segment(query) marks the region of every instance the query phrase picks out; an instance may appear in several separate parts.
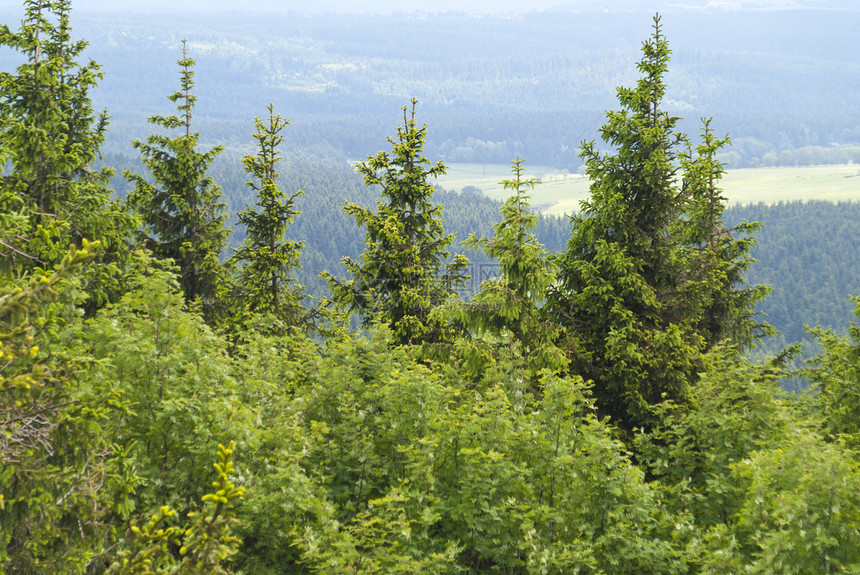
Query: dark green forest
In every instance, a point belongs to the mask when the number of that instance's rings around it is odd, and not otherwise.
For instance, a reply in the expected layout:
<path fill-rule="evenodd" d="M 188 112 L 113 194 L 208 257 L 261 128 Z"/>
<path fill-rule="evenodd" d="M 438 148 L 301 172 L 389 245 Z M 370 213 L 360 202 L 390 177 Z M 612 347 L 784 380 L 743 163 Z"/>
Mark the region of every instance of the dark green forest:
<path fill-rule="evenodd" d="M 857 204 L 798 203 L 728 207 L 720 186 L 730 142 L 715 119 L 688 126 L 669 105 L 673 66 L 669 17 L 642 18 L 634 78 L 606 89 L 616 97 L 577 152 L 591 195 L 570 218 L 543 218 L 530 208 L 530 193 L 538 184 L 525 157 L 512 156 L 505 203 L 433 185 L 447 167 L 429 141 L 435 125 L 420 100 L 407 96 L 391 106 L 375 151 L 346 166 L 329 145 L 300 147 L 280 105 L 264 103 L 244 123 L 251 145 L 236 146 L 196 116 L 204 105 L 193 40 L 177 44 L 172 75 L 138 67 L 158 80 L 162 103 L 118 130 L 94 102 L 95 89 L 108 81 L 73 27 L 69 0 L 26 0 L 20 26 L 0 24 L 0 44 L 18 57 L 0 83 L 0 573 L 243 574 L 443 573 L 582 574 L 851 573 L 860 571 L 860 302 L 849 295 L 857 286 Z M 786 394 L 780 381 L 804 381 L 805 389 Z M 806 356 L 792 342 L 811 340 Z"/>
<path fill-rule="evenodd" d="M 860 204 L 853 202 L 796 201 L 776 204 L 729 205 L 723 217 L 730 226 L 745 221 L 762 222 L 762 229 L 756 233 L 750 255 L 758 261 L 746 272 L 747 283 L 768 285 L 773 291 L 755 307 L 778 332 L 759 344 L 768 353 L 774 354 L 799 341 L 807 345 L 811 340 L 806 328 L 818 325 L 843 333 L 854 314 L 850 296 L 860 291 L 860 268 L 856 263 L 856 254 L 860 252 L 856 225 L 860 218 Z M 299 158 L 285 153 L 278 185 L 287 191 L 303 190 L 304 194 L 295 200 L 295 207 L 301 213 L 285 232 L 285 239 L 304 242 L 299 264 L 291 275 L 311 299 L 318 300 L 329 295 L 328 284 L 317 274 L 321 269 L 342 275 L 341 258 L 357 258 L 364 248 L 364 231 L 359 227 L 345 225 L 341 206 L 347 201 L 370 207 L 378 197 L 378 190 L 364 186 L 361 177 L 349 166 L 328 158 Z M 471 234 L 491 236 L 502 204 L 481 195 L 437 187 L 435 199 L 442 207 L 442 221 L 457 240 L 450 247 L 451 254 L 464 254 L 470 261 L 470 279 L 460 292 L 467 299 L 475 294 L 482 280 L 497 273 L 496 260 L 459 243 Z M 247 186 L 240 156 L 227 152 L 213 162 L 212 175 L 222 188 L 232 234 L 228 239 L 227 254 L 240 245 L 246 232 L 233 215 L 255 202 L 253 191 Z M 538 241 L 553 253 L 563 251 L 570 232 L 569 218 L 539 215 L 535 231 Z M 103 163 L 121 169 L 139 169 L 138 164 L 125 156 L 106 154 Z M 121 178 L 113 177 L 113 189 L 125 193 L 129 188 Z"/>

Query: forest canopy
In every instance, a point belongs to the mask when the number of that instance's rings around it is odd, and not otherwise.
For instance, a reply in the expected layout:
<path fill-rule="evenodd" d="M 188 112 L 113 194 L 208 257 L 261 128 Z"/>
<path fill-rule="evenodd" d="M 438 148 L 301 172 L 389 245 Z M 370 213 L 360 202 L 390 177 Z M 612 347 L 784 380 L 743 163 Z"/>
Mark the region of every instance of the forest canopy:
<path fill-rule="evenodd" d="M 338 171 L 319 170 L 328 180 L 329 241 L 347 237 L 338 228 L 356 228 L 355 255 L 336 271 L 301 258 L 305 245 L 288 234 L 306 218 L 299 200 L 318 190 L 294 185 L 282 156 L 289 123 L 272 104 L 246 123 L 255 144 L 240 159 L 246 201 L 237 215 L 245 236 L 227 252 L 228 207 L 216 178 L 219 147 L 198 131 L 194 52 L 177 52 L 176 79 L 160 88 L 169 100 L 147 117 L 154 130 L 134 136 L 139 166 L 103 166 L 109 118 L 91 103 L 103 75 L 71 28 L 69 0 L 27 0 L 21 27 L 0 26 L 0 44 L 18 54 L 16 68 L 0 74 L 0 512 L 0 573 L 457 573 L 588 574 L 843 573 L 860 570 L 860 405 L 860 331 L 812 330 L 820 350 L 799 373 L 812 385 L 805 395 L 787 395 L 778 388 L 796 350 L 750 355 L 773 330 L 754 312 L 769 288 L 750 283 L 757 223 L 730 221 L 720 183 L 727 140 L 707 119 L 690 135 L 665 104 L 672 52 L 659 15 L 642 45 L 635 83 L 621 86 L 599 132 L 579 148 L 591 188 L 579 214 L 550 224 L 564 227 L 564 246 L 547 248 L 528 196 L 538 183 L 522 158 L 513 158 L 503 206 L 460 195 L 462 219 L 496 208 L 464 243 L 495 271 L 472 279 L 466 254 L 457 253 L 441 202 L 455 197 L 436 190 L 433 180 L 448 168 L 424 147 L 433 124 L 424 124 L 417 99 L 393 111 L 389 137 L 355 167 L 369 193 L 338 206 Z M 332 293 L 312 299 L 294 277 L 301 266 L 324 272 Z M 119 195 L 112 185 L 113 168 L 122 168 L 132 193 Z"/>

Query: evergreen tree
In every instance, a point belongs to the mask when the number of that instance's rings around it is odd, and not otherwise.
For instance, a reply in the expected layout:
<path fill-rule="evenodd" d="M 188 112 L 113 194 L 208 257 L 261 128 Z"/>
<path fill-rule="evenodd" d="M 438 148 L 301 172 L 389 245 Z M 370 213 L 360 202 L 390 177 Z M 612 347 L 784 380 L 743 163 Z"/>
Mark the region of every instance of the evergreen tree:
<path fill-rule="evenodd" d="M 693 150 L 691 145 L 679 156 L 683 173 L 682 192 L 684 216 L 678 222 L 675 230 L 680 246 L 686 248 L 685 260 L 689 276 L 698 280 L 706 289 L 687 290 L 687 294 L 701 298 L 698 304 L 702 313 L 694 329 L 703 337 L 707 350 L 720 342 L 739 351 L 746 351 L 761 337 L 772 333 L 772 327 L 762 322 L 756 321 L 754 307 L 770 293 L 770 288 L 760 285 L 746 285 L 745 276 L 753 260 L 749 253 L 755 244 L 754 233 L 762 229 L 762 223 L 743 221 L 732 227 L 726 226 L 723 217 L 728 202 L 717 185 L 726 169 L 715 157 L 723 148 L 731 143 L 729 138 L 716 138 L 711 128 L 711 119 L 703 119 L 701 143 Z M 695 307 L 696 301 L 688 301 L 687 307 Z"/>
<path fill-rule="evenodd" d="M 128 237 L 136 225 L 120 203 L 111 200 L 111 192 L 107 187 L 111 169 L 92 170 L 107 128 L 107 113 L 95 113 L 88 94 L 102 76 L 95 62 L 77 63 L 88 43 L 71 39 L 68 0 L 30 1 L 25 2 L 26 13 L 20 29 L 12 32 L 6 25 L 0 26 L 0 44 L 23 54 L 27 60 L 14 73 L 0 72 L 0 163 L 7 166 L 0 182 L 0 272 L 19 276 L 38 266 L 54 266 L 60 262 L 72 244 L 78 248 L 84 239 L 100 244 L 101 254 L 97 263 L 84 269 L 91 306 L 99 305 L 118 291 L 120 269 L 128 255 Z"/>
<path fill-rule="evenodd" d="M 257 155 L 246 155 L 243 159 L 245 171 L 256 179 L 248 184 L 257 193 L 257 210 L 248 208 L 238 213 L 239 222 L 247 227 L 247 238 L 235 252 L 229 263 L 240 266 L 236 291 L 239 307 L 251 313 L 270 313 L 290 324 L 298 323 L 302 314 L 302 286 L 291 284 L 290 272 L 300 267 L 299 260 L 304 242 L 284 240 L 284 234 L 298 212 L 295 208 L 294 200 L 303 194 L 302 189 L 288 197 L 278 186 L 276 164 L 281 159 L 278 147 L 283 140 L 282 131 L 289 122 L 273 112 L 271 103 L 268 107 L 269 115 L 267 124 L 258 118 L 255 121 L 256 130 L 254 137 L 258 144 Z"/>
<path fill-rule="evenodd" d="M 122 404 L 117 395 L 109 391 L 95 390 L 81 383 L 91 358 L 79 348 L 83 319 L 77 311 L 81 296 L 80 268 L 93 258 L 96 246 L 83 239 L 81 249 L 71 249 L 53 269 L 45 271 L 37 267 L 29 278 L 0 281 L 0 408 L 0 573 L 83 573 L 90 562 L 113 543 L 111 518 L 127 509 L 133 474 L 105 431 L 105 424 Z"/>
<path fill-rule="evenodd" d="M 187 303 L 200 298 L 207 310 L 212 310 L 222 268 L 219 260 L 228 232 L 225 228 L 224 204 L 220 201 L 220 189 L 207 172 L 211 164 L 224 147 L 218 146 L 206 152 L 197 151 L 199 133 L 191 130 L 192 112 L 197 98 L 192 93 L 194 60 L 187 56 L 186 43 L 183 39 L 182 57 L 177 63 L 180 68 L 180 89 L 167 97 L 171 101 L 177 104 L 178 114 L 167 116 L 150 116 L 147 121 L 166 130 L 181 130 L 177 136 L 155 134 L 148 136 L 145 142 L 136 140 L 131 144 L 141 152 L 143 164 L 151 173 L 154 183 L 149 183 L 144 177 L 126 171 L 123 176 L 135 186 L 129 197 L 130 203 L 143 220 L 145 231 L 144 243 L 159 257 L 173 259 L 179 268 L 179 276 Z"/>
<path fill-rule="evenodd" d="M 582 212 L 572 217 L 573 229 L 565 251 L 559 258 L 559 284 L 551 291 L 548 308 L 552 318 L 567 330 L 565 342 L 574 372 L 594 380 L 596 401 L 601 412 L 628 428 L 653 423 L 652 406 L 667 399 L 683 402 L 700 364 L 701 352 L 720 338 L 737 335 L 745 345 L 753 336 L 748 307 L 761 292 L 736 288 L 748 263 L 749 240 L 736 240 L 719 220 L 725 203 L 715 186 L 723 170 L 714 156 L 724 142 L 714 139 L 708 129 L 697 159 L 691 156 L 686 136 L 675 128 L 678 119 L 661 108 L 670 53 L 657 16 L 652 37 L 643 44 L 643 57 L 638 66 L 643 75 L 634 88 L 618 88 L 621 110 L 608 112 L 600 137 L 614 149 L 610 154 L 599 151 L 594 141 L 584 143 L 581 151 L 591 183 L 590 198 L 582 203 Z"/>
<path fill-rule="evenodd" d="M 391 326 L 397 342 L 403 344 L 444 341 L 451 338 L 454 328 L 447 320 L 429 317 L 433 308 L 451 299 L 465 280 L 464 270 L 468 263 L 465 257 L 457 256 L 446 267 L 445 262 L 449 255 L 445 248 L 453 242 L 453 235 L 445 235 L 440 215 L 443 206 L 432 204 L 433 185 L 429 180 L 445 173 L 445 166 L 440 162 L 434 165 L 422 155 L 426 134 L 426 126 L 419 127 L 414 119 L 417 100 L 413 99 L 411 111 L 403 106 L 403 126 L 398 126 L 396 137 L 387 139 L 392 145 L 392 154 L 382 151 L 357 164 L 367 186 L 380 186 L 382 199 L 378 200 L 375 211 L 349 203 L 343 208 L 361 226 L 366 226 L 366 246 L 359 263 L 346 257 L 344 263 L 353 279 L 340 281 L 326 273 L 336 301 L 361 314 L 367 323 L 377 317 Z"/>
<path fill-rule="evenodd" d="M 566 366 L 566 357 L 554 344 L 559 334 L 558 326 L 541 318 L 540 309 L 548 289 L 553 285 L 557 271 L 557 265 L 550 260 L 548 251 L 537 240 L 534 231 L 538 223 L 538 216 L 530 210 L 528 189 L 533 189 L 538 180 L 524 177 L 523 160 L 512 161 L 513 179 L 501 181 L 505 189 L 512 190 L 513 194 L 499 210 L 504 219 L 495 225 L 493 239 L 471 235 L 462 243 L 498 262 L 498 276 L 482 282 L 479 292 L 468 302 L 456 301 L 446 311 L 456 320 L 475 333 L 478 353 L 469 353 L 471 363 L 481 363 L 481 343 L 501 346 L 504 354 L 512 344 L 524 357 L 531 372 L 536 374 L 541 368 L 559 369 Z M 481 336 L 489 336 L 489 341 L 484 341 Z"/>

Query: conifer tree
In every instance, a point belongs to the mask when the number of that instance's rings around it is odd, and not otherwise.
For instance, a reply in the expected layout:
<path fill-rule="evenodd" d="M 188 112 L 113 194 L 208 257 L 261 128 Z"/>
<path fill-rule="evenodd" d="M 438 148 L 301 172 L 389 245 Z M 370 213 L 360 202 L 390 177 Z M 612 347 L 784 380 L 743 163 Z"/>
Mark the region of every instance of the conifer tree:
<path fill-rule="evenodd" d="M 584 143 L 581 151 L 591 183 L 589 199 L 582 202 L 582 212 L 572 217 L 573 228 L 565 251 L 559 258 L 559 281 L 550 293 L 548 309 L 551 317 L 567 330 L 565 341 L 573 372 L 593 380 L 598 409 L 628 429 L 653 422 L 653 406 L 667 399 L 683 402 L 700 364 L 701 353 L 723 337 L 739 336 L 745 346 L 754 336 L 748 308 L 762 292 L 737 287 L 748 261 L 749 240 L 736 240 L 719 220 L 724 204 L 715 185 L 723 171 L 714 155 L 723 143 L 706 130 L 704 142 L 693 156 L 685 134 L 676 130 L 677 119 L 662 108 L 670 52 L 657 15 L 652 37 L 642 45 L 643 57 L 637 66 L 642 75 L 635 88 L 618 88 L 620 111 L 609 111 L 600 136 L 614 151 L 601 153 L 594 141 Z"/>
<path fill-rule="evenodd" d="M 526 178 L 522 159 L 512 161 L 513 179 L 501 181 L 505 189 L 512 190 L 513 194 L 500 209 L 503 220 L 494 226 L 494 234 L 491 239 L 470 235 L 462 244 L 480 251 L 498 262 L 498 276 L 483 282 L 479 292 L 468 302 L 456 301 L 448 309 L 448 313 L 478 337 L 489 336 L 494 345 L 501 346 L 504 353 L 509 345 L 514 344 L 523 356 L 531 372 L 536 373 L 542 368 L 557 369 L 565 368 L 566 360 L 562 352 L 553 344 L 559 334 L 559 326 L 541 318 L 540 307 L 544 301 L 547 291 L 555 281 L 557 266 L 549 257 L 549 252 L 538 242 L 533 230 L 537 227 L 538 216 L 530 210 L 528 190 L 540 182 L 534 178 Z M 480 361 L 481 354 L 477 353 L 466 361 Z"/>
<path fill-rule="evenodd" d="M 258 145 L 256 155 L 246 155 L 243 159 L 245 171 L 256 180 L 247 184 L 257 193 L 257 209 L 248 208 L 238 213 L 240 223 L 246 226 L 247 236 L 242 245 L 236 250 L 229 263 L 240 266 L 236 289 L 240 307 L 252 313 L 269 313 L 293 326 L 301 319 L 302 286 L 293 284 L 289 274 L 300 266 L 299 260 L 304 241 L 285 240 L 284 236 L 295 215 L 300 213 L 295 208 L 295 199 L 304 193 L 300 190 L 288 197 L 278 186 L 276 165 L 281 158 L 278 147 L 284 139 L 281 133 L 290 122 L 273 112 L 273 107 L 270 103 L 268 121 L 255 119 L 256 131 L 254 135 Z"/>
<path fill-rule="evenodd" d="M 432 164 L 423 154 L 427 125 L 419 127 L 415 120 L 416 99 L 412 99 L 412 108 L 403 107 L 403 124 L 397 128 L 396 136 L 387 140 L 393 145 L 391 154 L 381 151 L 358 164 L 357 169 L 364 177 L 365 185 L 379 187 L 382 194 L 375 211 L 348 203 L 344 209 L 359 225 L 366 227 L 366 247 L 359 263 L 347 257 L 343 262 L 353 279 L 338 281 L 329 274 L 324 274 L 331 287 L 336 301 L 357 312 L 368 322 L 377 317 L 392 327 L 397 343 L 406 344 L 443 341 L 450 338 L 454 329 L 447 320 L 429 317 L 433 308 L 451 299 L 465 280 L 464 270 L 468 263 L 464 256 L 456 256 L 451 264 L 445 265 L 453 235 L 446 235 L 440 217 L 442 206 L 432 203 L 433 186 L 430 180 L 444 174 L 446 169 L 442 163 Z"/>
<path fill-rule="evenodd" d="M 112 543 L 113 519 L 129 502 L 128 485 L 134 485 L 133 473 L 109 438 L 105 424 L 122 402 L 117 395 L 81 384 L 91 357 L 81 351 L 79 343 L 83 320 L 76 308 L 81 295 L 81 268 L 94 258 L 97 246 L 83 240 L 80 249 L 72 248 L 52 270 L 35 269 L 29 278 L 0 281 L 0 462 L 0 573 L 84 573 L 89 563 Z"/>
<path fill-rule="evenodd" d="M 744 276 L 753 261 L 750 252 L 755 243 L 754 234 L 762 229 L 761 223 L 744 221 L 729 229 L 722 219 L 727 201 L 718 185 L 725 169 L 715 156 L 732 141 L 728 138 L 717 138 L 712 131 L 710 117 L 703 121 L 701 140 L 694 150 L 690 144 L 680 156 L 680 164 L 683 171 L 682 187 L 685 217 L 680 220 L 675 231 L 687 250 L 687 267 L 691 277 L 698 277 L 700 282 L 710 288 L 689 292 L 699 294 L 702 314 L 695 328 L 705 340 L 706 349 L 718 343 L 738 351 L 746 351 L 761 337 L 772 333 L 772 327 L 755 319 L 754 307 L 770 293 L 770 287 L 759 285 L 745 285 Z"/>
<path fill-rule="evenodd" d="M 95 113 L 88 93 L 102 76 L 98 64 L 92 61 L 82 65 L 78 61 L 88 44 L 84 40 L 72 41 L 68 0 L 25 2 L 25 16 L 20 29 L 12 32 L 7 25 L 0 26 L 0 44 L 23 54 L 26 61 L 17 67 L 16 73 L 0 72 L 0 164 L 7 164 L 6 172 L 0 180 L 0 271 L 16 277 L 38 267 L 58 265 L 72 245 L 80 247 L 84 239 L 100 245 L 101 254 L 97 261 L 84 270 L 91 305 L 99 305 L 117 291 L 122 262 L 128 257 L 128 237 L 136 224 L 119 202 L 112 201 L 107 181 L 113 171 L 108 168 L 93 170 L 93 165 L 100 157 L 99 149 L 104 140 L 108 119 L 106 112 Z"/>
<path fill-rule="evenodd" d="M 222 267 L 219 260 L 228 232 L 224 226 L 226 217 L 219 188 L 207 172 L 212 162 L 224 148 L 217 146 L 206 152 L 197 151 L 199 133 L 191 130 L 192 112 L 197 99 L 192 93 L 195 60 L 188 57 L 186 43 L 183 39 L 182 57 L 177 63 L 180 68 L 180 89 L 167 97 L 177 105 L 178 114 L 167 116 L 150 116 L 148 122 L 167 130 L 180 130 L 178 135 L 155 134 L 148 136 L 145 142 L 135 140 L 131 145 L 141 152 L 143 165 L 150 171 L 154 183 L 150 183 L 142 176 L 125 171 L 124 177 L 135 186 L 129 197 L 130 203 L 143 220 L 145 233 L 144 242 L 159 258 L 173 258 L 179 269 L 179 276 L 187 303 L 200 297 L 207 311 L 213 308 Z"/>

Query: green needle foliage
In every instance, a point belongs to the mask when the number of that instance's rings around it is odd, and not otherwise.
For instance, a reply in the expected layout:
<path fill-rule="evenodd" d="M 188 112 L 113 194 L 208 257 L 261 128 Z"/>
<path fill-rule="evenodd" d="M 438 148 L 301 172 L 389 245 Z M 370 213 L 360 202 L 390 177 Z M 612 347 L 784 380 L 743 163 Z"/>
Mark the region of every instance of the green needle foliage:
<path fill-rule="evenodd" d="M 235 473 L 232 457 L 235 448 L 232 440 L 228 447 L 218 444 L 218 460 L 213 464 L 218 478 L 212 485 L 216 490 L 202 496 L 202 510 L 188 513 L 188 521 L 185 527 L 167 526 L 177 513 L 168 506 L 163 506 L 143 527 L 131 526 L 134 537 L 132 548 L 120 553 L 119 560 L 112 565 L 108 573 L 123 575 L 153 575 L 170 573 L 180 575 L 225 575 L 229 572 L 223 566 L 226 560 L 236 552 L 241 541 L 231 533 L 238 522 L 232 509 L 242 497 L 245 488 L 235 486 L 229 477 Z M 179 558 L 173 557 L 169 551 L 171 544 L 180 543 Z"/>
<path fill-rule="evenodd" d="M 26 13 L 20 29 L 12 32 L 7 25 L 0 26 L 0 45 L 20 53 L 26 58 L 14 73 L 0 72 L 0 164 L 6 164 L 0 184 L 0 273 L 20 276 L 39 266 L 53 267 L 64 258 L 70 245 L 81 246 L 84 239 L 99 243 L 102 251 L 97 266 L 89 266 L 86 271 L 89 306 L 94 309 L 118 292 L 120 268 L 128 257 L 128 237 L 135 226 L 134 221 L 118 202 L 112 201 L 107 186 L 112 169 L 93 170 L 92 165 L 99 157 L 108 122 L 106 112 L 95 113 L 88 94 L 102 76 L 95 62 L 77 63 L 88 43 L 72 40 L 69 20 L 70 2 L 66 0 L 48 1 L 29 0 L 25 3 Z"/>
<path fill-rule="evenodd" d="M 136 187 L 129 196 L 129 201 L 144 223 L 144 244 L 159 257 L 173 259 L 179 268 L 180 282 L 187 302 L 193 302 L 199 297 L 209 318 L 214 312 L 218 284 L 222 271 L 219 255 L 224 247 L 228 231 L 224 226 L 226 217 L 219 188 L 207 173 L 210 165 L 224 147 L 218 146 L 206 152 L 196 151 L 200 134 L 191 130 L 192 112 L 197 98 L 192 93 L 194 60 L 187 56 L 186 44 L 183 40 L 183 57 L 177 63 L 180 68 L 180 89 L 167 98 L 177 104 L 178 114 L 167 116 L 150 116 L 147 121 L 166 130 L 181 130 L 177 136 L 158 134 L 149 135 L 144 143 L 136 139 L 131 145 L 141 152 L 143 164 L 151 173 L 154 183 L 149 183 L 144 177 L 126 171 L 123 176 Z"/>
<path fill-rule="evenodd" d="M 525 168 L 521 159 L 512 161 L 513 179 L 501 181 L 505 189 L 513 190 L 513 194 L 499 210 L 504 219 L 494 226 L 495 233 L 492 239 L 470 235 L 462 244 L 481 252 L 498 262 L 498 276 L 483 282 L 479 292 L 468 302 L 456 301 L 446 307 L 446 312 L 480 338 L 466 346 L 467 363 L 473 370 L 486 362 L 481 350 L 487 346 L 497 347 L 493 355 L 521 353 L 533 374 L 544 368 L 555 370 L 565 367 L 567 362 L 563 352 L 553 344 L 560 334 L 558 326 L 541 318 L 540 308 L 548 290 L 556 280 L 557 266 L 549 257 L 549 252 L 537 240 L 533 232 L 539 217 L 530 210 L 528 189 L 533 189 L 538 180 L 524 177 Z"/>
<path fill-rule="evenodd" d="M 353 279 L 339 281 L 329 274 L 324 275 L 331 287 L 336 301 L 361 314 L 367 323 L 378 317 L 392 327 L 397 344 L 430 343 L 449 340 L 456 331 L 448 321 L 430 316 L 431 309 L 453 298 L 466 279 L 464 271 L 469 262 L 462 256 L 456 256 L 451 264 L 444 265 L 454 235 L 445 235 L 440 215 L 443 207 L 432 203 L 433 186 L 430 180 L 445 173 L 445 166 L 440 162 L 434 165 L 422 155 L 426 133 L 426 126 L 419 127 L 414 119 L 417 100 L 413 99 L 411 112 L 403 106 L 403 126 L 398 126 L 396 137 L 387 139 L 393 145 L 391 154 L 381 151 L 356 165 L 367 186 L 378 186 L 382 192 L 375 211 L 349 203 L 343 209 L 361 226 L 366 226 L 366 247 L 359 263 L 347 257 L 343 262 Z"/>
<path fill-rule="evenodd" d="M 719 221 L 725 203 L 715 186 L 723 170 L 714 155 L 726 141 L 714 138 L 706 122 L 704 142 L 693 156 L 686 135 L 675 130 L 678 119 L 661 109 L 670 52 L 657 15 L 652 37 L 642 45 L 643 57 L 638 66 L 642 76 L 635 88 L 618 88 L 620 111 L 609 111 L 600 136 L 614 151 L 601 153 L 594 141 L 583 143 L 581 154 L 591 181 L 590 198 L 582 202 L 582 212 L 572 217 L 573 227 L 565 252 L 559 257 L 559 282 L 549 296 L 549 316 L 565 328 L 571 371 L 593 380 L 598 409 L 627 429 L 654 424 L 653 406 L 667 399 L 684 402 L 701 363 L 701 353 L 721 339 L 737 336 L 740 348 L 749 344 L 757 330 L 751 323 L 750 307 L 764 292 L 738 287 L 749 261 L 750 240 L 738 240 Z M 739 231 L 751 231 L 754 226 L 744 226 Z"/>
<path fill-rule="evenodd" d="M 106 420 L 119 405 L 117 394 L 96 394 L 81 385 L 82 374 L 92 359 L 75 348 L 81 321 L 77 306 L 82 298 L 79 274 L 82 266 L 93 259 L 96 246 L 83 241 L 82 248 L 70 250 L 52 271 L 35 270 L 29 279 L 0 284 L 0 573 L 78 573 L 112 541 L 111 513 L 121 514 L 129 494 L 127 487 L 128 471 L 114 452 L 104 431 Z"/>
<path fill-rule="evenodd" d="M 288 197 L 278 186 L 276 165 L 281 158 L 278 147 L 283 140 L 281 132 L 290 122 L 273 112 L 273 107 L 270 103 L 268 123 L 256 118 L 254 137 L 258 144 L 257 155 L 246 155 L 243 159 L 245 171 L 256 180 L 247 184 L 257 193 L 256 209 L 248 208 L 238 213 L 239 221 L 247 228 L 247 237 L 227 264 L 239 267 L 234 297 L 239 319 L 248 314 L 271 314 L 287 326 L 302 323 L 302 286 L 293 284 L 289 274 L 300 266 L 299 260 L 304 242 L 285 240 L 286 230 L 299 212 L 295 209 L 295 199 L 303 194 L 302 189 Z"/>

